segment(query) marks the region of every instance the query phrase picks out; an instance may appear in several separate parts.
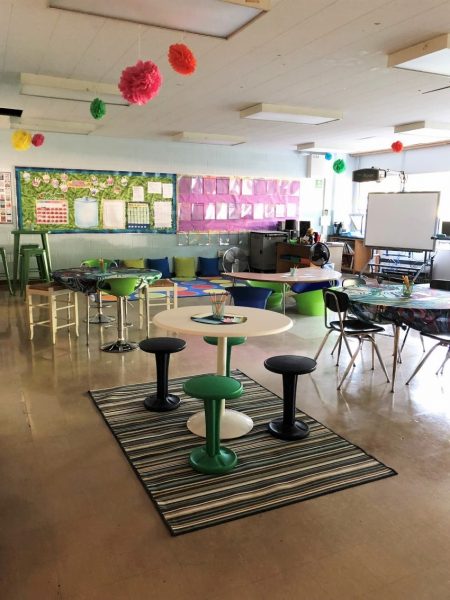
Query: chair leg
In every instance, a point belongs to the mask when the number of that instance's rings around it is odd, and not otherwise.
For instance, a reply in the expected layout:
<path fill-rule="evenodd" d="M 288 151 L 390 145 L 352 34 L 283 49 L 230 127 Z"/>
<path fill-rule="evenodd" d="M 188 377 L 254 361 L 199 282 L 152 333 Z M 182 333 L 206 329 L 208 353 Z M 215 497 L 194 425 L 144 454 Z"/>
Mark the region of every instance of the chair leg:
<path fill-rule="evenodd" d="M 52 339 L 53 344 L 56 344 L 57 323 L 56 300 L 54 296 L 49 296 L 49 318 L 51 331 Z"/>
<path fill-rule="evenodd" d="M 71 295 L 73 295 L 74 313 L 75 331 L 76 337 L 79 337 L 79 327 L 78 306 L 78 296 L 77 292 L 71 292 Z"/>
<path fill-rule="evenodd" d="M 441 342 L 437 342 L 435 345 L 430 348 L 430 349 L 419 363 L 416 368 L 412 374 L 406 382 L 405 385 L 408 385 L 413 378 L 418 372 L 420 370 L 427 359 L 436 348 L 441 345 Z"/>
<path fill-rule="evenodd" d="M 29 333 L 29 339 L 32 340 L 34 336 L 34 330 L 33 309 L 33 299 L 32 294 L 27 293 L 26 298 L 28 311 Z"/>
<path fill-rule="evenodd" d="M 332 332 L 331 328 L 326 334 L 322 341 L 316 354 L 314 357 L 314 360 L 317 360 L 329 336 Z"/>
<path fill-rule="evenodd" d="M 440 374 L 441 376 L 443 373 L 445 364 L 450 358 L 450 346 L 448 346 L 446 355 L 442 364 L 436 372 L 436 375 Z"/>
<path fill-rule="evenodd" d="M 86 294 L 86 345 L 89 345 L 89 332 L 90 312 L 90 303 L 89 294 Z"/>
<path fill-rule="evenodd" d="M 388 383 L 389 381 L 390 383 L 390 379 L 386 369 L 385 365 L 374 338 L 371 336 L 368 337 L 370 338 L 372 345 L 372 364 L 374 359 L 373 355 L 375 351 L 376 352 L 378 359 L 386 377 Z"/>
<path fill-rule="evenodd" d="M 357 356 L 360 351 L 363 342 L 362 338 L 359 338 L 358 343 L 357 349 L 356 350 L 353 354 L 349 363 L 347 366 L 345 371 L 338 385 L 337 389 L 339 390 L 351 369 L 351 368 L 355 361 Z"/>

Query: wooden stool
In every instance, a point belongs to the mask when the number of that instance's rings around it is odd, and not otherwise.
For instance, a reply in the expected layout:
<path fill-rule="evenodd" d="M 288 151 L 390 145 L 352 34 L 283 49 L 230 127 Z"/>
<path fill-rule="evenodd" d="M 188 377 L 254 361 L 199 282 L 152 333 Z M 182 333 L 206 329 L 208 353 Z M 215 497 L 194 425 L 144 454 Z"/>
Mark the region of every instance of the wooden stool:
<path fill-rule="evenodd" d="M 168 393 L 168 369 L 171 354 L 183 350 L 186 346 L 186 342 L 182 339 L 166 337 L 155 337 L 157 338 L 145 339 L 139 343 L 140 349 L 146 352 L 155 354 L 157 373 L 157 392 L 144 399 L 144 407 L 151 411 L 162 412 L 173 410 L 178 407 L 180 400 L 178 396 Z"/>
<path fill-rule="evenodd" d="M 20 252 L 21 265 L 20 266 L 20 293 L 23 295 L 25 288 L 29 280 L 30 258 L 35 257 L 37 262 L 40 278 L 47 282 L 50 282 L 50 277 L 46 252 L 45 249 L 37 247 L 23 246 Z"/>
<path fill-rule="evenodd" d="M 147 325 L 147 338 L 150 338 L 150 326 L 151 322 L 150 307 L 161 306 L 165 306 L 166 310 L 174 309 L 178 307 L 178 287 L 177 283 L 169 279 L 162 279 L 154 281 L 151 285 L 147 285 L 143 288 L 139 297 L 139 306 L 140 328 L 143 328 L 144 313 Z M 151 297 L 155 292 L 159 295 L 156 297 Z M 162 298 L 159 294 L 163 293 Z"/>
<path fill-rule="evenodd" d="M 35 326 L 46 326 L 51 328 L 53 345 L 56 343 L 56 334 L 58 329 L 74 327 L 76 336 L 78 337 L 78 305 L 77 294 L 64 286 L 56 283 L 34 283 L 26 286 L 26 297 L 29 321 L 29 340 L 33 339 Z M 48 309 L 48 319 L 40 321 L 34 321 L 33 309 L 45 307 Z M 63 324 L 58 325 L 58 313 L 61 311 L 68 311 Z M 33 303 L 33 296 L 38 296 L 47 300 L 37 303 Z M 74 314 L 72 319 L 71 309 L 74 308 Z M 62 306 L 57 306 L 59 302 Z"/>
<path fill-rule="evenodd" d="M 309 433 L 309 427 L 305 422 L 295 419 L 296 406 L 295 404 L 298 375 L 310 373 L 316 369 L 316 361 L 307 357 L 291 355 L 283 355 L 279 356 L 275 356 L 265 360 L 264 364 L 265 368 L 272 372 L 283 375 L 283 417 L 271 421 L 268 425 L 268 430 L 271 435 L 280 439 L 287 440 L 296 440 L 306 437 Z"/>
<path fill-rule="evenodd" d="M 235 467 L 238 459 L 236 453 L 232 450 L 220 445 L 220 419 L 221 405 L 223 401 L 240 397 L 243 392 L 243 386 L 238 380 L 229 377 L 216 375 L 202 375 L 191 378 L 183 384 L 183 388 L 186 394 L 204 400 L 206 428 L 206 445 L 192 450 L 189 461 L 192 467 L 199 472 L 209 474 L 220 474 L 227 473 Z"/>

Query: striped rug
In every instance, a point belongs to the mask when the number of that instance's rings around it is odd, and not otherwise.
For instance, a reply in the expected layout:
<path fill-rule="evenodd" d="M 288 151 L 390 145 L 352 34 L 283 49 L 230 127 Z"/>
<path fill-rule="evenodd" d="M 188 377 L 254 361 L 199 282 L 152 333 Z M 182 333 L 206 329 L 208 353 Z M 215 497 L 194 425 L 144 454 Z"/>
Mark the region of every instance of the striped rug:
<path fill-rule="evenodd" d="M 298 417 L 306 421 L 310 428 L 309 437 L 293 442 L 280 441 L 266 432 L 266 423 L 282 414 L 282 400 L 238 370 L 232 375 L 242 381 L 246 393 L 239 399 L 227 402 L 227 406 L 245 412 L 254 420 L 254 429 L 244 437 L 226 442 L 238 455 L 238 467 L 227 475 L 203 475 L 192 470 L 188 463 L 188 457 L 192 448 L 202 444 L 201 439 L 190 433 L 186 427 L 188 417 L 202 408 L 202 402 L 184 395 L 182 385 L 186 378 L 170 380 L 170 391 L 180 396 L 182 401 L 178 409 L 167 413 L 152 413 L 143 408 L 143 399 L 157 388 L 155 384 L 137 384 L 90 392 L 91 396 L 172 534 L 177 535 L 269 510 L 395 475 L 394 471 L 299 410 Z"/>

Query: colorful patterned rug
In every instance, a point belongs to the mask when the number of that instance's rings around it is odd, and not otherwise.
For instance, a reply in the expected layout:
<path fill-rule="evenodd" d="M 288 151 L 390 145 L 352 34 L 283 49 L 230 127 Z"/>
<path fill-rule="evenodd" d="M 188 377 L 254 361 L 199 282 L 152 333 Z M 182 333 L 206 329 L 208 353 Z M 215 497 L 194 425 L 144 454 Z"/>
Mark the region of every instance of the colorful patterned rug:
<path fill-rule="evenodd" d="M 223 290 L 233 285 L 233 283 L 230 279 L 226 279 L 221 277 L 217 277 L 213 278 L 199 278 L 188 280 L 173 278 L 174 281 L 178 283 L 178 297 L 187 297 L 206 296 L 212 293 L 215 293 L 219 290 Z"/>
<path fill-rule="evenodd" d="M 303 412 L 298 410 L 298 418 L 305 420 L 310 428 L 309 436 L 302 440 L 290 442 L 279 440 L 267 433 L 267 423 L 282 414 L 282 400 L 272 392 L 263 387 L 240 371 L 236 370 L 231 373 L 244 385 L 244 395 L 236 400 L 227 401 L 227 406 L 248 414 L 255 423 L 251 432 L 241 438 L 227 441 L 227 445 L 238 454 L 238 465 L 232 472 L 221 476 L 200 474 L 190 467 L 188 459 L 191 450 L 205 442 L 187 430 L 186 423 L 191 415 L 202 409 L 203 403 L 184 394 L 183 383 L 188 377 L 174 379 L 169 382 L 169 391 L 181 397 L 181 403 L 177 410 L 161 413 L 147 411 L 143 405 L 144 398 L 156 391 L 156 383 L 137 384 L 89 392 L 92 398 L 122 449 L 126 457 L 173 535 L 182 534 L 335 492 L 395 475 L 396 472 Z"/>

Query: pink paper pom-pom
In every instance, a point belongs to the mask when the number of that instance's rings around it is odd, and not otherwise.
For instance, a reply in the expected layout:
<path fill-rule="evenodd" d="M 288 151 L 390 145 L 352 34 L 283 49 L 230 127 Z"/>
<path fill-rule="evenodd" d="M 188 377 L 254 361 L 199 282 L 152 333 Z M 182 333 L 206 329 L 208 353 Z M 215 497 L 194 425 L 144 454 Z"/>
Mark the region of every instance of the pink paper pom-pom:
<path fill-rule="evenodd" d="M 44 142 L 45 138 L 43 134 L 39 133 L 37 133 L 32 136 L 31 144 L 32 142 L 33 146 L 37 147 L 41 146 Z"/>
<path fill-rule="evenodd" d="M 121 92 L 124 99 L 133 104 L 144 105 L 155 96 L 159 92 L 162 82 L 162 76 L 156 64 L 151 61 L 144 61 L 139 60 L 136 65 L 125 68 L 122 72 L 118 87 Z"/>

